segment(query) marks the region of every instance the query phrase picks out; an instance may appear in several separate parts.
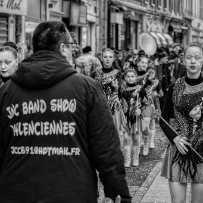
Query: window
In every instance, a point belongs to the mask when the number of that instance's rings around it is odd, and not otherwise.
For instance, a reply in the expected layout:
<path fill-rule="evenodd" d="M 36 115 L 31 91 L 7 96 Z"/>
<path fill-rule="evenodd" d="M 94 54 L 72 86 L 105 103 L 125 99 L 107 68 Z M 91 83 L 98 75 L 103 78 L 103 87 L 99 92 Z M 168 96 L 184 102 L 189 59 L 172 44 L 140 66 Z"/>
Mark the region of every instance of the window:
<path fill-rule="evenodd" d="M 183 2 L 184 1 L 180 0 L 178 2 L 178 11 L 181 16 L 182 14 L 182 8 Z"/>
<path fill-rule="evenodd" d="M 203 8 L 203 1 L 200 1 L 200 19 L 203 19 L 203 12 L 201 12 Z"/>
<path fill-rule="evenodd" d="M 169 8 L 170 12 L 174 11 L 174 0 L 169 0 Z"/>
<path fill-rule="evenodd" d="M 144 0 L 145 4 L 149 4 L 149 0 L 145 0 L 145 2 Z"/>
<path fill-rule="evenodd" d="M 166 11 L 167 8 L 167 0 L 164 0 L 163 2 L 163 6 Z"/>
<path fill-rule="evenodd" d="M 185 12 L 187 16 L 192 17 L 193 15 L 193 9 L 192 0 L 186 0 L 186 7 Z"/>
<path fill-rule="evenodd" d="M 151 6 L 155 6 L 155 1 L 157 0 L 150 0 L 150 2 Z"/>
<path fill-rule="evenodd" d="M 174 11 L 177 15 L 178 9 L 178 2 L 181 0 L 177 1 L 174 1 Z"/>
<path fill-rule="evenodd" d="M 157 0 L 157 7 L 160 8 L 161 8 L 161 0 Z"/>

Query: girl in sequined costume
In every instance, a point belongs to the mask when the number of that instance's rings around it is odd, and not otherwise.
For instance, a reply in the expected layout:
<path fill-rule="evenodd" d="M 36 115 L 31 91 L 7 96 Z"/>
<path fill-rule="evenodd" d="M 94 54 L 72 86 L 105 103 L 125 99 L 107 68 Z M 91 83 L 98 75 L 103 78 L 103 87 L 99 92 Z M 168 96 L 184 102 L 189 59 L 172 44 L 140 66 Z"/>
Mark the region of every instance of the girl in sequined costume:
<path fill-rule="evenodd" d="M 203 78 L 201 74 L 201 70 L 203 63 L 203 51 L 202 46 L 196 43 L 190 43 L 185 49 L 184 58 L 184 62 L 187 72 L 186 76 L 179 79 L 170 85 L 163 110 L 162 116 L 168 123 L 171 117 L 175 116 L 175 124 L 174 129 L 179 133 L 178 137 L 160 118 L 160 125 L 166 135 L 170 141 L 170 143 L 167 149 L 163 162 L 161 175 L 168 179 L 172 202 L 186 202 L 186 189 L 187 183 L 191 183 L 191 191 L 192 203 L 202 203 L 203 185 L 203 160 L 187 145 L 191 145 L 202 157 L 203 153 L 203 119 L 202 110 L 203 88 Z"/>
<path fill-rule="evenodd" d="M 114 51 L 108 48 L 107 48 L 102 51 L 102 62 L 103 68 L 99 70 L 96 71 L 95 76 L 95 80 L 97 80 L 101 85 L 105 93 L 114 121 L 116 127 L 119 133 L 119 134 L 122 146 L 123 139 L 123 135 L 128 134 L 127 123 L 123 110 L 119 97 L 118 92 L 119 86 L 118 86 L 120 78 L 121 78 L 120 71 L 114 68 L 113 65 L 114 59 L 115 61 Z"/>
<path fill-rule="evenodd" d="M 146 103 L 145 103 L 147 100 L 147 96 L 146 92 L 141 84 L 141 81 L 138 85 L 137 80 L 137 74 L 135 70 L 133 69 L 127 69 L 124 74 L 124 78 L 126 82 L 126 84 L 121 86 L 121 97 L 127 102 L 128 106 L 127 110 L 125 113 L 127 118 L 129 130 L 129 134 L 125 134 L 124 139 L 124 156 L 125 164 L 124 162 L 125 167 L 130 167 L 131 163 L 131 149 L 132 151 L 132 165 L 134 166 L 138 166 L 139 164 L 140 143 L 141 131 L 141 110 Z M 132 138 L 132 143 L 131 141 Z"/>
<path fill-rule="evenodd" d="M 155 71 L 151 69 L 147 69 L 149 68 L 149 58 L 146 56 L 142 56 L 138 59 L 137 64 L 137 69 L 138 67 L 137 73 L 139 77 L 143 77 L 146 75 L 147 75 L 145 84 L 144 85 L 145 91 L 148 92 L 148 98 L 147 96 L 148 101 L 148 105 L 145 106 L 142 110 L 142 131 L 143 149 L 142 154 L 143 156 L 147 156 L 149 154 L 150 140 L 152 141 L 154 140 L 155 132 L 155 121 L 153 121 L 152 116 L 153 118 L 155 108 L 154 105 L 153 99 L 152 99 L 150 91 L 149 91 L 153 83 L 150 79 L 150 77 L 154 78 Z M 152 144 L 151 147 L 153 147 Z"/>
<path fill-rule="evenodd" d="M 153 68 L 152 70 L 152 72 L 149 76 L 147 82 L 145 86 L 145 89 L 147 93 L 148 100 L 148 104 L 147 109 L 148 107 L 151 111 L 150 112 L 151 114 L 149 122 L 150 135 L 149 138 L 149 149 L 153 149 L 155 148 L 156 132 L 156 121 L 157 117 L 154 113 L 155 110 L 161 113 L 159 98 L 163 96 L 163 92 L 161 89 L 159 81 L 155 76 L 155 72 Z"/>

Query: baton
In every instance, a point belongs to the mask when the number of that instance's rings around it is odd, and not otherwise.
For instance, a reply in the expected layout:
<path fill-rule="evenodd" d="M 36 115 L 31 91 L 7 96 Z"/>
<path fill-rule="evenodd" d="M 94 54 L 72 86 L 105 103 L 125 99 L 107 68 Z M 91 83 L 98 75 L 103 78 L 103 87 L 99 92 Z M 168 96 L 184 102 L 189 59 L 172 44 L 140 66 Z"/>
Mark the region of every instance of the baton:
<path fill-rule="evenodd" d="M 166 120 L 156 111 L 155 110 L 155 114 L 169 127 L 177 136 L 181 137 L 176 130 L 174 130 Z M 195 155 L 198 155 L 203 161 L 203 158 L 192 146 L 188 145 L 191 149 L 192 150 L 197 154 Z"/>

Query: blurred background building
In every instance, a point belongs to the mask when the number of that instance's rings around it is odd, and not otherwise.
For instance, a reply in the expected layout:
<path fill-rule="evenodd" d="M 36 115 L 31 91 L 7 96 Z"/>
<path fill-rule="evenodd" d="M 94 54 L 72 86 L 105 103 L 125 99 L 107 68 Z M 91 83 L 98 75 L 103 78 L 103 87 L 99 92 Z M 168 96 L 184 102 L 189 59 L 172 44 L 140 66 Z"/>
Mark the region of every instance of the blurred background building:
<path fill-rule="evenodd" d="M 40 22 L 48 20 L 59 20 L 64 22 L 69 30 L 73 33 L 75 40 L 83 47 L 90 45 L 94 52 L 98 52 L 107 47 L 118 49 L 139 48 L 139 36 L 142 32 L 146 32 L 152 35 L 155 39 L 158 47 L 169 45 L 176 42 L 186 44 L 192 41 L 198 41 L 203 44 L 203 0 L 4 0 L 0 2 L 0 45 L 6 41 L 23 42 L 31 43 L 31 39 L 35 28 Z"/>

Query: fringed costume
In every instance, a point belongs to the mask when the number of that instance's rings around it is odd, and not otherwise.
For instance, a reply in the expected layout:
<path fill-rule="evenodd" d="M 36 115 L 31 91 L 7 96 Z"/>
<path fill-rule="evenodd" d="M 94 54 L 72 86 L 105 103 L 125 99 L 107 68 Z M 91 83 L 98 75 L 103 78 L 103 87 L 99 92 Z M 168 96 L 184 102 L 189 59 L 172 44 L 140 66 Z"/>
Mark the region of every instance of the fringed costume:
<path fill-rule="evenodd" d="M 189 114 L 193 108 L 198 105 L 202 104 L 203 94 L 203 77 L 201 76 L 197 79 L 190 79 L 186 77 L 181 78 L 176 81 L 175 84 L 171 85 L 168 93 L 166 103 L 163 110 L 162 116 L 168 123 L 170 119 L 174 114 L 175 118 L 175 129 L 181 137 L 187 137 L 188 141 L 191 145 L 199 154 L 203 156 L 203 114 L 196 122 Z M 160 124 L 164 132 L 171 142 L 167 149 L 165 157 L 163 161 L 163 166 L 161 175 L 169 179 L 169 180 L 184 183 L 192 182 L 196 182 L 203 183 L 203 160 L 192 150 L 188 146 L 188 151 L 186 155 L 182 155 L 178 150 L 172 140 L 177 136 L 160 121 Z"/>
<path fill-rule="evenodd" d="M 159 99 L 163 95 L 162 91 L 158 85 L 159 85 L 159 80 L 155 78 L 149 78 L 146 85 L 146 89 L 148 100 L 148 105 L 143 113 L 143 115 L 145 122 L 149 128 L 150 132 L 149 139 L 149 148 L 153 149 L 154 147 L 155 149 L 156 128 L 156 114 L 153 112 L 157 111 L 160 113 L 161 113 Z M 145 150 L 148 152 L 148 149 Z M 148 124 L 149 122 L 149 125 Z"/>
<path fill-rule="evenodd" d="M 123 110 L 121 103 L 118 96 L 118 88 L 119 90 L 118 84 L 118 80 L 120 72 L 119 70 L 115 69 L 112 68 L 108 69 L 103 68 L 103 69 L 96 71 L 95 78 L 101 85 L 103 89 L 107 99 L 109 106 L 111 110 L 115 125 L 118 130 L 122 146 L 123 138 L 122 134 L 128 133 L 127 123 Z"/>
<path fill-rule="evenodd" d="M 137 71 L 139 77 L 144 77 L 144 88 L 147 93 L 147 103 L 142 110 L 142 131 L 143 149 L 142 153 L 145 157 L 146 156 L 149 154 L 150 140 L 154 140 L 155 132 L 155 119 L 154 121 L 151 119 L 154 114 L 154 112 L 155 108 L 153 99 L 151 94 L 155 87 L 154 86 L 155 82 L 152 82 L 150 78 L 153 73 L 154 75 L 154 71 L 150 69 L 146 72 L 142 71 Z M 152 147 L 152 145 L 151 144 L 151 148 L 154 148 L 154 142 Z"/>
<path fill-rule="evenodd" d="M 136 116 L 136 112 L 138 109 L 142 109 L 144 105 L 145 105 L 144 100 L 146 100 L 147 95 L 145 89 L 144 91 L 143 86 L 136 84 L 127 84 L 121 86 L 121 97 L 127 102 L 128 106 L 127 110 L 125 114 L 128 122 L 129 132 L 129 133 L 128 137 L 124 138 L 124 149 L 125 167 L 129 167 L 131 163 L 131 149 L 132 151 L 132 165 L 134 166 L 138 166 L 139 164 L 140 143 L 140 138 L 142 133 L 141 130 L 141 114 L 140 116 Z M 128 140 L 128 139 L 132 139 L 132 148 L 131 146 Z"/>

